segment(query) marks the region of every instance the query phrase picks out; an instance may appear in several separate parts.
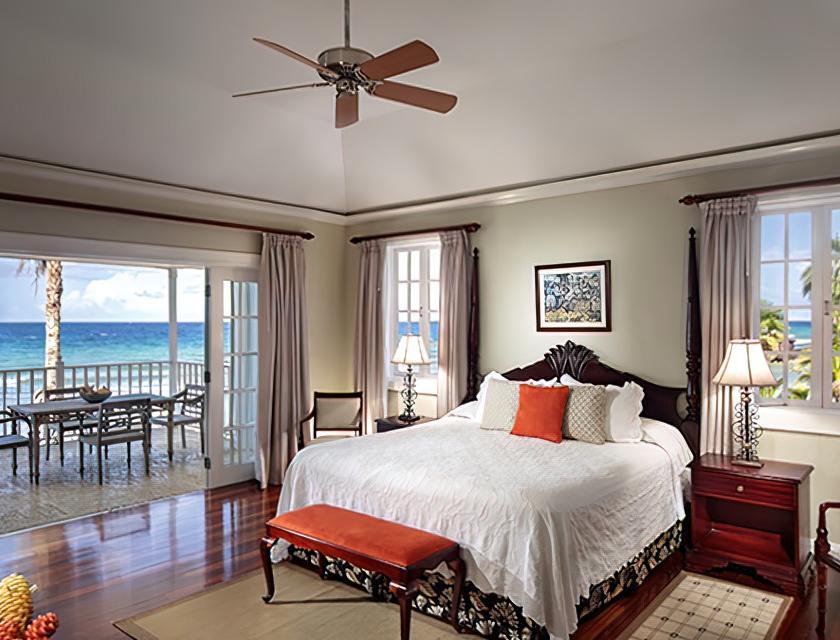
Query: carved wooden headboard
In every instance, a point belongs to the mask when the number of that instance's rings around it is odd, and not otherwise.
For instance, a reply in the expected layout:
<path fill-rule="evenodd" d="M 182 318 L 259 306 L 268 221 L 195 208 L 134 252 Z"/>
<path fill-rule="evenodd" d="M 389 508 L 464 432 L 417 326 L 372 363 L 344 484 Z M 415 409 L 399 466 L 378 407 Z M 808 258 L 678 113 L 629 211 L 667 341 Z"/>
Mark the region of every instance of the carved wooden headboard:
<path fill-rule="evenodd" d="M 689 230 L 688 261 L 686 345 L 686 367 L 687 383 L 685 387 L 668 387 L 657 384 L 630 373 L 620 371 L 602 363 L 596 354 L 586 347 L 569 341 L 564 345 L 558 345 L 545 354 L 544 359 L 525 367 L 514 369 L 506 373 L 506 377 L 513 380 L 548 379 L 568 374 L 583 382 L 598 384 L 613 384 L 622 385 L 629 380 L 635 382 L 644 388 L 643 416 L 669 423 L 680 429 L 695 457 L 699 457 L 700 427 L 700 401 L 701 345 L 698 274 L 697 267 L 695 229 Z M 470 308 L 471 326 L 469 345 L 469 360 L 470 364 L 468 399 L 475 398 L 480 380 L 478 373 L 478 323 L 475 319 L 478 315 L 478 263 L 476 251 L 473 268 L 473 295 Z"/>
<path fill-rule="evenodd" d="M 546 379 L 557 378 L 567 374 L 582 382 L 603 385 L 612 384 L 620 386 L 630 381 L 640 385 L 644 391 L 642 416 L 672 424 L 680 430 L 696 457 L 699 450 L 699 423 L 689 415 L 688 387 L 667 387 L 649 381 L 636 375 L 621 371 L 602 363 L 597 355 L 589 348 L 568 341 L 563 345 L 553 346 L 543 359 L 527 366 L 514 369 L 505 373 L 505 377 L 512 380 Z"/>

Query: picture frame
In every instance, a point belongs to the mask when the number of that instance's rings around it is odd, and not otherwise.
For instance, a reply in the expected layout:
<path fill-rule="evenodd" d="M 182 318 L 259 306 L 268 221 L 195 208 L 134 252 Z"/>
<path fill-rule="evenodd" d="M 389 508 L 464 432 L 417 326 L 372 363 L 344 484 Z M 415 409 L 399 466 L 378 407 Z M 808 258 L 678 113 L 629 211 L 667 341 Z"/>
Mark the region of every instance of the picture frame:
<path fill-rule="evenodd" d="M 536 331 L 541 332 L 608 332 L 612 331 L 611 316 L 611 277 L 609 260 L 539 265 L 534 266 L 536 315 Z"/>

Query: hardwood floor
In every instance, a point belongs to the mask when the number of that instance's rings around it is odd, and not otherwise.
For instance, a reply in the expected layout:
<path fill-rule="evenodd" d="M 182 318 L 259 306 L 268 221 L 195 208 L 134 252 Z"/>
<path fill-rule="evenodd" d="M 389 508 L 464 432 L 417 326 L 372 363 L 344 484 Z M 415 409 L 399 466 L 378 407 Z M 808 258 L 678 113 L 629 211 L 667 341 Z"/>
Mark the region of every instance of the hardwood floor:
<path fill-rule="evenodd" d="M 58 639 L 116 639 L 125 637 L 112 626 L 112 622 L 179 599 L 260 568 L 258 545 L 265 521 L 275 513 L 278 489 L 261 492 L 255 484 L 247 483 L 216 490 L 188 494 L 114 512 L 0 538 L 0 577 L 18 571 L 40 586 L 35 596 L 36 612 L 53 610 L 62 618 Z M 594 618 L 585 622 L 574 636 L 575 640 L 608 640 L 616 637 L 679 571 L 681 558 L 677 556 L 654 572 L 642 588 L 629 597 L 622 598 Z M 798 603 L 787 619 L 783 640 L 816 640 L 816 589 L 805 602 Z M 840 638 L 840 574 L 829 575 L 828 618 L 825 639 Z"/>

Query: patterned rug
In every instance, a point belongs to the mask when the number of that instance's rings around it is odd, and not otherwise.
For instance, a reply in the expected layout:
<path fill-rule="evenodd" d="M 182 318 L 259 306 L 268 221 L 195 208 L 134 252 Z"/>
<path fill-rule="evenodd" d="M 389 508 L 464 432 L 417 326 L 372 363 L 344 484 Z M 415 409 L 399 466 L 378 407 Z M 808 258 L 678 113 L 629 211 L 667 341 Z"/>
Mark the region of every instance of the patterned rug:
<path fill-rule="evenodd" d="M 683 572 L 673 580 L 663 593 L 639 616 L 630 629 L 620 636 L 621 640 L 774 640 L 793 598 L 768 592 L 696 574 Z"/>
<path fill-rule="evenodd" d="M 41 479 L 38 487 L 29 482 L 26 452 L 21 450 L 18 456 L 18 477 L 12 476 L 11 451 L 0 451 L 0 535 L 34 527 L 129 506 L 205 488 L 206 473 L 203 465 L 198 431 L 187 430 L 187 449 L 181 447 L 180 432 L 175 434 L 174 460 L 171 464 L 167 461 L 165 428 L 153 429 L 151 472 L 149 478 L 145 475 L 141 443 L 132 443 L 132 469 L 128 470 L 125 445 L 111 447 L 108 460 L 104 462 L 103 486 L 98 485 L 96 456 L 86 453 L 84 479 L 79 476 L 78 443 L 74 440 L 65 441 L 65 465 L 60 465 L 57 445 L 52 446 L 50 462 L 45 461 L 45 447 L 41 446 Z"/>

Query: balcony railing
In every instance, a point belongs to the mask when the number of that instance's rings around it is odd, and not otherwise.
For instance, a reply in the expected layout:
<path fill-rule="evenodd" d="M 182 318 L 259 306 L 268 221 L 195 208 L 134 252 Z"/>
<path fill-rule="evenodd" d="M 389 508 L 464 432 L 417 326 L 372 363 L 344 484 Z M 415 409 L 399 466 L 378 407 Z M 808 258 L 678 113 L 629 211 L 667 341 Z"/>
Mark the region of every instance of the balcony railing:
<path fill-rule="evenodd" d="M 42 367 L 0 370 L 0 410 L 10 405 L 35 402 L 47 383 L 54 388 L 75 387 L 86 385 L 94 387 L 107 386 L 116 395 L 135 393 L 147 393 L 166 395 L 170 393 L 170 370 L 173 364 L 168 361 L 136 361 L 130 362 L 72 365 L 60 365 L 56 367 Z M 187 361 L 177 361 L 174 365 L 174 390 L 181 390 L 185 384 L 203 384 L 204 366 L 203 362 Z"/>

